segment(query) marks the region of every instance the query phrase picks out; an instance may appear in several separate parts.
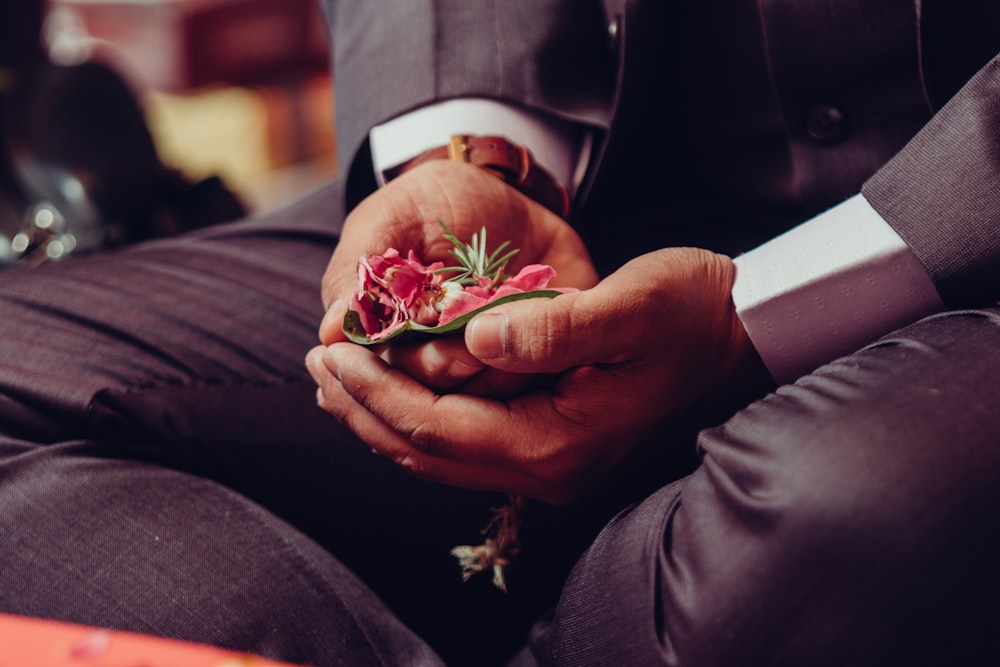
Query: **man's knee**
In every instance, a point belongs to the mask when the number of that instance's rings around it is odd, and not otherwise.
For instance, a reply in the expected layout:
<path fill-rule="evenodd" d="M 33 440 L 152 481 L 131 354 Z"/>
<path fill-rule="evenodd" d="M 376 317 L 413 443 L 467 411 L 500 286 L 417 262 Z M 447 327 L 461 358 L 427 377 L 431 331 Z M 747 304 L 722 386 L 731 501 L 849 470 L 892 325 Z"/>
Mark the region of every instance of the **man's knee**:
<path fill-rule="evenodd" d="M 398 621 L 367 587 L 327 552 L 283 521 L 236 493 L 207 480 L 147 464 L 88 454 L 87 447 L 54 445 L 0 463 L 0 504 L 4 509 L 0 532 L 8 546 L 0 556 L 0 607 L 2 611 L 177 638 L 257 653 L 299 664 L 392 664 L 382 652 L 402 648 L 433 661 L 433 653 Z"/>
<path fill-rule="evenodd" d="M 978 484 L 991 488 L 1000 473 L 1000 451 L 994 435 L 1000 430 L 1000 383 L 994 381 L 1000 371 L 1000 317 L 991 310 L 941 314 L 918 322 L 854 354 L 834 362 L 746 408 L 722 426 L 702 433 L 699 446 L 709 464 L 716 466 L 751 496 L 774 499 L 791 510 L 814 511 L 823 516 L 840 513 L 869 516 L 873 520 L 885 512 L 916 511 L 917 497 L 946 496 L 960 502 Z"/>
<path fill-rule="evenodd" d="M 993 565 L 1000 556 L 1000 540 L 991 527 L 1000 508 L 1000 452 L 995 435 L 1000 429 L 1000 386 L 994 380 L 1000 368 L 1000 318 L 990 310 L 939 315 L 912 325 L 855 354 L 828 365 L 743 410 L 725 424 L 700 435 L 703 464 L 684 489 L 668 540 L 671 557 L 699 576 L 679 582 L 666 579 L 665 596 L 688 587 L 687 619 L 715 618 L 712 622 L 674 625 L 698 629 L 692 635 L 676 634 L 712 655 L 714 648 L 702 632 L 722 618 L 760 638 L 781 625 L 767 622 L 795 615 L 799 635 L 775 636 L 773 647 L 759 646 L 762 657 L 772 651 L 808 653 L 840 645 L 840 658 L 860 655 L 861 664 L 907 653 L 905 637 L 938 628 L 938 646 L 972 645 L 968 629 L 976 626 L 982 603 L 1000 591 L 1000 580 Z M 739 606 L 758 610 L 750 616 L 739 611 Z"/>

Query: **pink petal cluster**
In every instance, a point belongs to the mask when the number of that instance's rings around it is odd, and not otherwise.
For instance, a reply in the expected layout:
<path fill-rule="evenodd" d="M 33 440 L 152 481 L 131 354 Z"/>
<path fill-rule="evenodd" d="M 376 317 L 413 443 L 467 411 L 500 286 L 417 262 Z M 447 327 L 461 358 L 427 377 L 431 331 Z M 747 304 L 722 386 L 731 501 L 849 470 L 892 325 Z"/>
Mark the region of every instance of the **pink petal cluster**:
<path fill-rule="evenodd" d="M 442 325 L 465 314 L 499 299 L 514 294 L 536 290 L 545 289 L 556 274 L 550 265 L 533 264 L 525 267 L 516 275 L 495 286 L 495 280 L 484 277 L 477 277 L 477 284 L 467 286 L 444 305 L 437 324 Z"/>
<path fill-rule="evenodd" d="M 555 275 L 555 271 L 551 266 L 537 264 L 526 266 L 517 275 L 500 282 L 488 277 L 475 277 L 476 284 L 462 287 L 456 282 L 446 280 L 438 270 L 444 267 L 443 261 L 424 265 L 411 250 L 405 258 L 395 249 L 390 248 L 383 254 L 360 259 L 358 269 L 359 288 L 352 298 L 351 309 L 359 314 L 361 323 L 370 341 L 375 342 L 387 338 L 411 322 L 431 327 L 445 324 L 467 313 L 509 295 L 546 288 Z"/>
<path fill-rule="evenodd" d="M 360 315 L 361 323 L 370 340 L 375 341 L 393 334 L 411 320 L 427 325 L 434 325 L 438 320 L 439 314 L 435 306 L 442 291 L 443 275 L 434 272 L 444 266 L 443 262 L 436 262 L 426 267 L 411 250 L 405 259 L 396 249 L 390 248 L 383 254 L 360 259 L 358 269 L 359 288 L 352 300 L 351 308 Z"/>

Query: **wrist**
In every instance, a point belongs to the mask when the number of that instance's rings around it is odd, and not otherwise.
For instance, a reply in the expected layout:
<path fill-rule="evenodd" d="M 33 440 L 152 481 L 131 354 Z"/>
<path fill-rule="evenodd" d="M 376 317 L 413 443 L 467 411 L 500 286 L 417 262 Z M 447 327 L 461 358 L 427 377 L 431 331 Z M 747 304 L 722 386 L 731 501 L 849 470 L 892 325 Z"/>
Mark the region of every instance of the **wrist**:
<path fill-rule="evenodd" d="M 509 185 L 563 218 L 568 215 L 570 203 L 567 188 L 536 162 L 528 149 L 503 137 L 497 136 L 453 135 L 449 144 L 433 148 L 402 164 L 385 172 L 386 179 L 390 180 L 426 162 L 441 159 L 447 159 L 473 164 L 495 175 Z"/>
<path fill-rule="evenodd" d="M 735 303 L 732 298 L 732 287 L 736 278 L 737 266 L 729 256 L 717 255 L 717 259 L 721 261 L 722 279 L 719 284 L 721 291 L 719 330 L 722 334 L 724 349 L 718 357 L 719 363 L 712 387 L 707 393 L 710 403 L 714 403 L 724 411 L 734 409 L 758 398 L 774 388 L 774 381 L 740 317 Z"/>

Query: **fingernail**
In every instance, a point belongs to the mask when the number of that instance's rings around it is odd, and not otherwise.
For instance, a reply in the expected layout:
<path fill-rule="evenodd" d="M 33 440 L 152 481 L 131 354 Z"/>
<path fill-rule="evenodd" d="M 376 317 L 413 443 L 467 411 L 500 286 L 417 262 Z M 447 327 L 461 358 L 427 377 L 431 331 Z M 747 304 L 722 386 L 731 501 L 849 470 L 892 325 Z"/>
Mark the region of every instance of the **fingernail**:
<path fill-rule="evenodd" d="M 453 356 L 440 346 L 431 343 L 424 349 L 425 359 L 426 363 L 434 367 L 442 368 L 445 375 L 450 379 L 460 381 L 467 379 L 481 370 L 482 365 L 471 365 Z"/>
<path fill-rule="evenodd" d="M 482 366 L 474 366 L 453 358 L 448 366 L 446 372 L 449 378 L 456 380 L 464 380 L 470 378 L 481 370 Z"/>
<path fill-rule="evenodd" d="M 318 384 L 320 378 L 319 371 L 322 366 L 322 348 L 312 348 L 307 354 L 305 360 L 305 364 L 308 371 L 313 380 Z"/>
<path fill-rule="evenodd" d="M 325 313 L 320 325 L 319 332 L 320 337 L 323 342 L 329 342 L 331 334 L 339 330 L 342 324 L 346 308 L 343 301 L 338 299 L 332 303 Z"/>
<path fill-rule="evenodd" d="M 476 316 L 467 324 L 466 343 L 470 351 L 479 358 L 491 358 L 504 356 L 506 350 L 508 321 L 505 315 L 487 312 Z"/>

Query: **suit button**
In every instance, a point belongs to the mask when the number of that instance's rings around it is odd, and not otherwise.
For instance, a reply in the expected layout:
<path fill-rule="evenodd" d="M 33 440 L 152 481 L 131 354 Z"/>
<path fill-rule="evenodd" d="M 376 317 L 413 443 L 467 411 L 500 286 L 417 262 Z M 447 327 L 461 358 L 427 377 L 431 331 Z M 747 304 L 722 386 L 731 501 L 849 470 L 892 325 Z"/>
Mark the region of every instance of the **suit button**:
<path fill-rule="evenodd" d="M 844 140 L 848 133 L 848 122 L 843 112 L 834 106 L 826 105 L 817 105 L 808 111 L 806 118 L 806 129 L 809 136 L 816 142 L 826 144 L 835 144 Z"/>
<path fill-rule="evenodd" d="M 621 20 L 621 16 L 617 16 L 609 22 L 607 29 L 610 48 L 613 50 L 617 49 L 619 41 L 620 26 Z"/>

